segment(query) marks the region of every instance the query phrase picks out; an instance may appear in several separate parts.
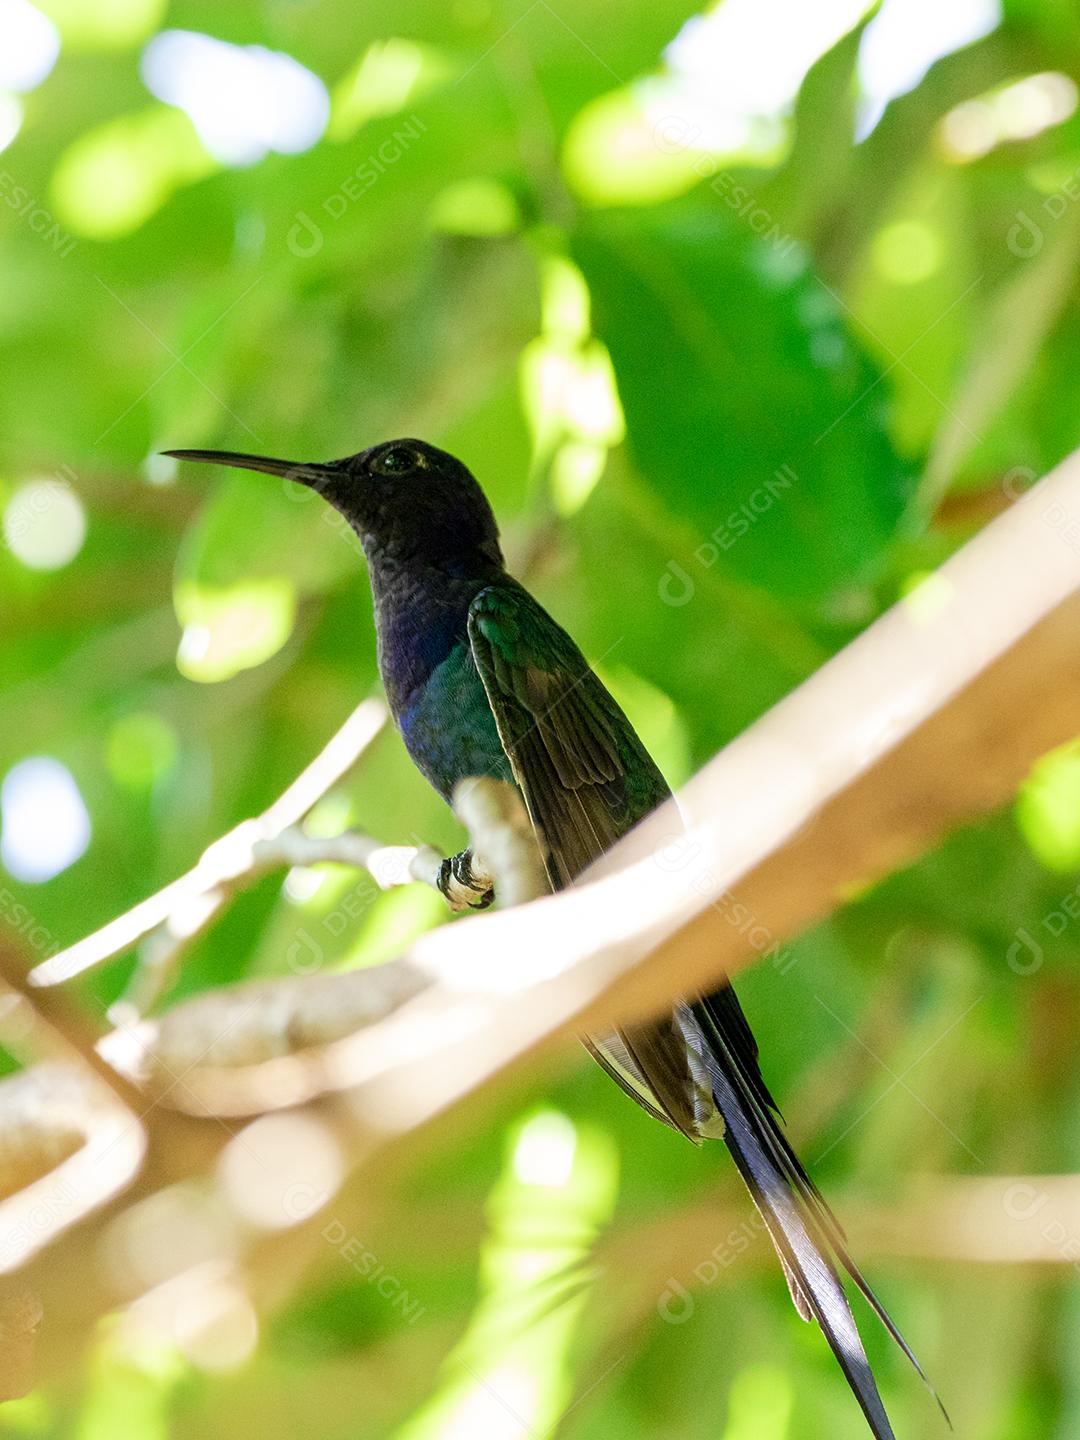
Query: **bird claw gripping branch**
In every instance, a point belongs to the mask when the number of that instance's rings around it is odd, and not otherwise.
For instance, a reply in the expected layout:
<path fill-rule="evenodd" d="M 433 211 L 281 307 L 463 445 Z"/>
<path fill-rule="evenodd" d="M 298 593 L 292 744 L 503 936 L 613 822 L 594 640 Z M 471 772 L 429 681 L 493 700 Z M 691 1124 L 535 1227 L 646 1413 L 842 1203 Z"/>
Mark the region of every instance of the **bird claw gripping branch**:
<path fill-rule="evenodd" d="M 462 851 L 442 861 L 435 884 L 454 912 L 469 909 L 482 910 L 487 908 L 494 902 L 495 894 L 490 876 L 484 873 L 469 847 Z"/>

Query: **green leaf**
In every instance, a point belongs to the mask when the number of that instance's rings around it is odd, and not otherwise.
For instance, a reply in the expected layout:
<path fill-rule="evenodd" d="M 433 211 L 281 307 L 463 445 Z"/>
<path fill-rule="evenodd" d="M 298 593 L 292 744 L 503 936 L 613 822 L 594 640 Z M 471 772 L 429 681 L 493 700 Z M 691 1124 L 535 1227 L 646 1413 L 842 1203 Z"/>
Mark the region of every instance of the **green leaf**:
<path fill-rule="evenodd" d="M 723 211 L 696 199 L 648 215 L 604 214 L 586 220 L 574 237 L 575 252 L 593 292 L 595 329 L 611 351 L 627 423 L 628 445 L 642 473 L 671 511 L 698 531 L 698 566 L 728 569 L 795 601 L 818 601 L 874 570 L 902 515 L 910 482 L 886 433 L 888 387 L 844 329 L 838 305 L 829 290 L 811 275 L 791 240 L 759 241 Z"/>

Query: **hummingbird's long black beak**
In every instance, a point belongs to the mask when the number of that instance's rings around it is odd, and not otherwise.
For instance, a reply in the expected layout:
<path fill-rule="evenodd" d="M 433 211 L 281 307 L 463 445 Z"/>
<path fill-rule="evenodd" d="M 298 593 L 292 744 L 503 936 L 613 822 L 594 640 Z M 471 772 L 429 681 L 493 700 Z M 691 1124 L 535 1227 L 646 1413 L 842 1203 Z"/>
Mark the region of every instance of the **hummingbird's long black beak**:
<path fill-rule="evenodd" d="M 160 452 L 175 459 L 216 464 L 283 477 L 319 490 L 340 471 L 340 467 L 336 463 L 310 462 L 297 462 L 245 453 L 197 449 L 177 449 Z"/>

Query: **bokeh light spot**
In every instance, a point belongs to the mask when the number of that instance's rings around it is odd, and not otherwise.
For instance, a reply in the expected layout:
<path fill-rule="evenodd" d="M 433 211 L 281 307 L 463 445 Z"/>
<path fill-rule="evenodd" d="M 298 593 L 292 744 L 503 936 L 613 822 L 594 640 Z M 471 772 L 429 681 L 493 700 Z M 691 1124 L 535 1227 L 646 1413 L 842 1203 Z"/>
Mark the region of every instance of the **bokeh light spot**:
<path fill-rule="evenodd" d="M 511 234 L 520 227 L 521 217 L 516 200 L 508 187 L 485 176 L 458 182 L 441 192 L 432 205 L 429 218 L 434 229 L 449 233 L 484 237 Z"/>
<path fill-rule="evenodd" d="M 106 762 L 111 774 L 124 788 L 136 793 L 150 790 L 156 781 L 168 773 L 176 762 L 179 746 L 175 729 L 158 715 L 148 712 L 138 712 L 123 717 L 110 728 L 106 743 Z"/>
<path fill-rule="evenodd" d="M 310 1217 L 337 1191 L 344 1175 L 344 1163 L 340 1147 L 330 1129 L 322 1121 L 299 1114 L 266 1116 L 256 1120 L 226 1146 L 219 1163 L 219 1173 L 234 1210 L 246 1221 L 264 1230 L 286 1229 Z"/>
<path fill-rule="evenodd" d="M 314 900 L 327 878 L 326 868 L 304 867 L 292 867 L 287 873 L 282 885 L 283 892 L 287 900 L 294 905 L 303 906 Z"/>
<path fill-rule="evenodd" d="M 80 499 L 70 486 L 55 477 L 26 482 L 17 489 L 5 508 L 3 518 L 4 539 L 12 554 L 28 568 L 41 571 L 54 571 L 68 564 L 77 556 L 83 545 L 87 529 L 86 515 Z"/>
<path fill-rule="evenodd" d="M 172 486 L 177 480 L 179 467 L 177 460 L 173 457 L 152 451 L 144 459 L 141 466 L 141 472 L 149 485 L 156 487 Z"/>
<path fill-rule="evenodd" d="M 32 883 L 41 883 L 51 879 L 72 865 L 86 852 L 91 836 L 91 824 L 87 810 L 72 774 L 60 761 L 48 756 L 34 756 L 20 761 L 8 771 L 0 788 L 0 859 L 13 878 Z"/>
<path fill-rule="evenodd" d="M 1026 141 L 1071 118 L 1077 109 L 1080 96 L 1075 80 L 1059 72 L 1042 72 L 1022 79 L 954 107 L 942 120 L 940 128 L 941 147 L 946 158 L 958 163 L 966 163 L 980 158 L 1004 143 Z M 1076 167 L 1073 162 L 1068 165 L 1069 173 Z"/>
<path fill-rule="evenodd" d="M 171 30 L 155 36 L 144 52 L 142 69 L 145 84 L 157 98 L 186 112 L 210 154 L 225 165 L 249 165 L 271 152 L 293 154 L 309 149 L 324 135 L 330 111 L 329 96 L 321 80 L 291 56 L 256 45 L 238 46 L 195 32 Z"/>
<path fill-rule="evenodd" d="M 513 1152 L 514 1173 L 517 1179 L 524 1184 L 560 1189 L 566 1185 L 572 1172 L 577 1140 L 576 1129 L 567 1116 L 555 1111 L 543 1111 L 530 1119 L 522 1128 Z"/>
<path fill-rule="evenodd" d="M 30 0 L 0 0 L 0 90 L 27 91 L 36 87 L 47 77 L 55 65 L 60 49 L 60 36 L 54 24 Z"/>
<path fill-rule="evenodd" d="M 943 244 L 940 235 L 924 221 L 911 219 L 888 225 L 877 234 L 873 243 L 873 257 L 876 268 L 885 279 L 895 284 L 910 285 L 921 283 L 939 270 L 944 258 Z"/>
<path fill-rule="evenodd" d="M 591 205 L 651 204 L 680 195 L 700 182 L 702 155 L 697 146 L 674 139 L 665 127 L 665 116 L 646 103 L 646 93 L 631 86 L 603 95 L 585 105 L 572 121 L 563 147 L 562 164 L 570 188 Z"/>
<path fill-rule="evenodd" d="M 1071 742 L 1039 758 L 1016 798 L 1016 815 L 1018 826 L 1031 851 L 1042 864 L 1052 871 L 1067 872 L 1080 865 L 1080 742 Z"/>
<path fill-rule="evenodd" d="M 111 1280 L 119 1290 L 134 1293 L 151 1290 L 202 1267 L 224 1265 L 231 1261 L 236 1250 L 233 1219 L 212 1193 L 194 1184 L 178 1184 L 159 1191 L 118 1214 L 106 1230 L 101 1248 L 101 1261 Z"/>

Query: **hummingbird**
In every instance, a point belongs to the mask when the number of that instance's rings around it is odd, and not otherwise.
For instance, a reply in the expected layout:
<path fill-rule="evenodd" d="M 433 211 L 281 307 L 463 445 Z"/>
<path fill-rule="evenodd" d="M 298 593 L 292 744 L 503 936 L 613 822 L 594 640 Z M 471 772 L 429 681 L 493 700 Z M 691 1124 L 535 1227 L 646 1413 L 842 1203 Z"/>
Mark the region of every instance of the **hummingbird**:
<path fill-rule="evenodd" d="M 553 891 L 564 888 L 672 793 L 629 720 L 568 634 L 505 568 L 494 513 L 476 478 L 460 460 L 430 444 L 409 437 L 382 443 L 340 460 L 298 463 L 259 455 L 200 449 L 169 450 L 172 457 L 286 477 L 319 493 L 350 525 L 362 543 L 372 585 L 379 669 L 392 715 L 412 761 L 448 804 L 457 782 L 480 775 L 507 781 L 521 793 Z M 799 1316 L 820 1326 L 877 1440 L 895 1440 L 839 1273 L 846 1272 L 929 1388 L 918 1361 L 849 1253 L 844 1232 L 784 1134 L 777 1105 L 762 1075 L 756 1039 L 730 983 L 709 994 L 684 998 L 660 1018 L 583 1037 L 594 1058 L 643 1110 L 696 1143 L 712 1138 L 723 1140 L 766 1225 Z M 473 858 L 467 849 L 446 863 L 439 888 L 471 883 Z"/>

